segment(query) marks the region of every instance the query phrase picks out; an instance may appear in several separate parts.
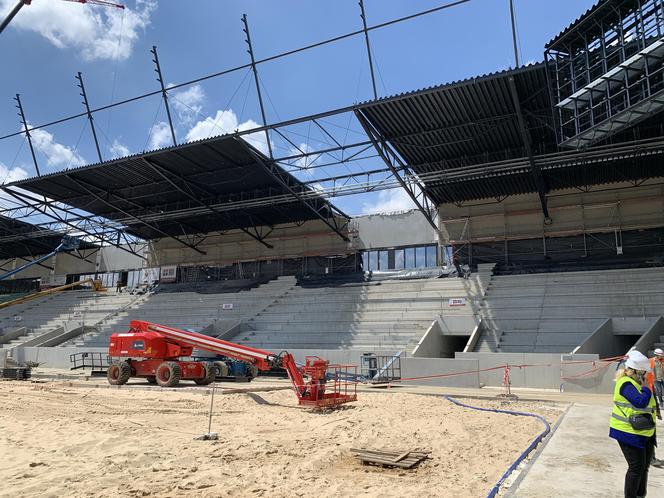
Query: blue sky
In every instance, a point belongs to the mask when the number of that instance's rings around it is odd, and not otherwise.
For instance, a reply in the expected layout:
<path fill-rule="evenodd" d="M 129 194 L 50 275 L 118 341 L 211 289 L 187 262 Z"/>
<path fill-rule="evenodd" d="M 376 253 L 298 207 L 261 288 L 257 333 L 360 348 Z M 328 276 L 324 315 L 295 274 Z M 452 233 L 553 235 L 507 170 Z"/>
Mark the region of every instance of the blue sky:
<path fill-rule="evenodd" d="M 249 62 L 240 17 L 247 13 L 257 59 L 361 28 L 357 0 L 312 1 L 298 0 L 187 0 L 126 0 L 126 11 L 70 3 L 62 0 L 35 0 L 23 9 L 0 38 L 3 73 L 0 82 L 0 136 L 20 129 L 13 96 L 20 93 L 30 124 L 40 124 L 83 111 L 74 75 L 82 71 L 91 105 L 95 107 L 158 89 L 149 49 L 156 44 L 166 83 L 177 83 Z M 370 33 L 377 68 L 379 96 L 390 95 L 508 68 L 513 65 L 508 0 L 472 0 L 466 4 Z M 258 66 L 267 97 L 267 121 L 274 122 L 348 105 L 372 97 L 364 40 L 361 36 Z M 225 129 L 247 129 L 261 121 L 251 74 L 241 71 L 177 91 L 172 102 L 179 142 L 221 133 Z M 95 116 L 104 159 L 170 144 L 160 97 L 152 97 Z M 515 0 L 522 63 L 542 60 L 544 44 L 594 3 L 590 0 Z M 86 120 L 82 118 L 46 129 L 35 137 L 42 174 L 98 161 Z M 0 141 L 0 181 L 9 181 L 36 174 L 23 137 Z M 349 214 L 407 208 L 410 202 L 398 189 L 332 200 Z M 444 0 L 365 0 L 369 26 L 443 4 Z M 316 148 L 301 129 L 300 145 Z M 16 0 L 0 0 L 2 16 Z M 357 167 L 383 167 L 376 158 Z M 338 171 L 330 168 L 324 172 L 332 176 Z"/>

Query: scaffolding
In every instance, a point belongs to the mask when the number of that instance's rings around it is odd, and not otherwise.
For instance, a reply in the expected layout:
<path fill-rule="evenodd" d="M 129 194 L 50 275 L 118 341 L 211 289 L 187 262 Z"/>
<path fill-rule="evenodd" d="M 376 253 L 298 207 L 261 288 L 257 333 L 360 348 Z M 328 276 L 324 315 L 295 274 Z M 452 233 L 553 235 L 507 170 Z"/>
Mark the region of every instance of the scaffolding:
<path fill-rule="evenodd" d="M 562 146 L 579 149 L 600 141 L 651 116 L 664 108 L 664 0 L 608 0 L 598 4 L 546 45 L 545 55 L 556 121 L 558 142 Z"/>

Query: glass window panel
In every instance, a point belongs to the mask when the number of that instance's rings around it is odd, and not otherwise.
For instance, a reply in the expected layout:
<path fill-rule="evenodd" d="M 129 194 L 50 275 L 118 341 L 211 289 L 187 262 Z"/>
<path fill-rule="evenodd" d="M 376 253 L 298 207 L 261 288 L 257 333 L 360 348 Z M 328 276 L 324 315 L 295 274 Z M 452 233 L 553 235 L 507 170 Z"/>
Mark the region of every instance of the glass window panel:
<path fill-rule="evenodd" d="M 427 246 L 426 249 L 426 266 L 429 267 L 435 267 L 437 264 L 436 258 L 436 254 L 437 246 Z"/>
<path fill-rule="evenodd" d="M 404 269 L 405 267 L 405 259 L 404 250 L 402 249 L 396 249 L 395 252 L 395 269 Z"/>
<path fill-rule="evenodd" d="M 362 265 L 363 271 L 368 271 L 369 269 L 369 253 L 367 252 L 363 252 L 362 255 Z"/>
<path fill-rule="evenodd" d="M 406 249 L 405 250 L 405 268 L 415 268 L 415 248 L 408 248 Z"/>
<path fill-rule="evenodd" d="M 376 251 L 371 251 L 369 254 L 369 270 L 374 271 L 378 269 L 378 252 Z"/>
<path fill-rule="evenodd" d="M 388 251 L 380 251 L 379 254 L 379 270 L 386 270 L 389 268 L 388 261 Z"/>
<path fill-rule="evenodd" d="M 418 268 L 422 268 L 426 266 L 425 255 L 425 247 L 423 246 L 419 246 L 421 247 L 416 247 L 415 267 Z"/>

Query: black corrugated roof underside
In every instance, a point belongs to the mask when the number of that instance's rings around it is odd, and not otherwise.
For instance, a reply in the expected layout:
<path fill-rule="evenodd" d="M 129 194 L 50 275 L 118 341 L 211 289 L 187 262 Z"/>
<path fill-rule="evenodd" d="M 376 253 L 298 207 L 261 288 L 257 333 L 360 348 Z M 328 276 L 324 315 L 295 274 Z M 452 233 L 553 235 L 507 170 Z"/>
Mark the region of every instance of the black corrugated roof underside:
<path fill-rule="evenodd" d="M 510 70 L 428 89 L 395 101 L 377 102 L 362 109 L 374 126 L 392 145 L 417 174 L 422 174 L 524 157 L 525 151 L 509 86 L 509 78 L 514 77 L 522 108 L 532 137 L 534 155 L 557 151 L 557 142 L 553 128 L 551 107 L 544 63 L 539 63 L 514 70 Z M 428 184 L 430 197 L 436 202 L 442 202 L 449 196 L 441 189 Z M 489 186 L 476 192 L 475 198 L 493 195 Z"/>
<path fill-rule="evenodd" d="M 528 130 L 532 138 L 534 156 L 559 152 L 554 131 L 550 98 L 547 90 L 546 69 L 542 62 L 528 66 L 436 87 L 404 95 L 400 98 L 363 104 L 362 110 L 372 124 L 390 143 L 414 171 L 423 178 L 427 195 L 437 204 L 503 197 L 508 195 L 537 192 L 532 170 L 527 164 L 526 155 L 509 86 L 509 77 L 514 78 Z M 664 168 L 660 154 L 628 160 L 620 159 L 599 165 L 577 163 L 573 165 L 545 164 L 542 168 L 546 189 L 550 190 L 663 176 Z M 664 136 L 661 115 L 657 115 L 610 138 L 606 143 L 621 143 Z M 474 175 L 464 173 L 474 165 L 490 165 L 514 159 L 522 160 L 524 167 L 502 173 Z M 441 181 L 426 178 L 431 173 L 451 173 L 460 178 Z"/>
<path fill-rule="evenodd" d="M 224 136 L 96 164 L 14 183 L 26 190 L 112 220 L 121 220 L 128 225 L 128 232 L 145 239 L 226 230 L 304 221 L 316 218 L 315 214 L 295 198 L 290 202 L 227 212 L 213 211 L 204 206 L 288 194 L 287 190 L 260 166 L 245 148 L 240 137 Z M 312 191 L 279 167 L 279 175 L 300 193 Z M 332 208 L 324 198 L 314 196 L 312 201 L 324 216 L 331 216 Z M 255 151 L 267 164 L 268 158 Z M 197 212 L 183 216 L 189 209 Z"/>

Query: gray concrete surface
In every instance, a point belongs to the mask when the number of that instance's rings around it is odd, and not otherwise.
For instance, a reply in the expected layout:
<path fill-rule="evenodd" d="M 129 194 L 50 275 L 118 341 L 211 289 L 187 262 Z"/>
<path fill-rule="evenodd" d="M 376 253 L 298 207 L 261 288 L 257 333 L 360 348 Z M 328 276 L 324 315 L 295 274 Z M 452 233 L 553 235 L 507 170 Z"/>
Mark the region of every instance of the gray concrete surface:
<path fill-rule="evenodd" d="M 603 404 L 596 399 L 591 403 L 577 403 L 572 406 L 560 425 L 530 468 L 518 487 L 512 491 L 511 497 L 523 498 L 593 497 L 600 498 L 618 498 L 623 496 L 623 483 L 627 465 L 616 441 L 608 437 L 611 398 L 605 395 Z M 664 469 L 651 468 L 649 475 L 648 497 L 664 497 Z M 658 422 L 658 432 L 664 431 L 664 423 Z M 660 457 L 664 457 L 664 449 L 660 449 Z"/>

